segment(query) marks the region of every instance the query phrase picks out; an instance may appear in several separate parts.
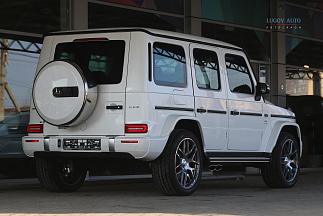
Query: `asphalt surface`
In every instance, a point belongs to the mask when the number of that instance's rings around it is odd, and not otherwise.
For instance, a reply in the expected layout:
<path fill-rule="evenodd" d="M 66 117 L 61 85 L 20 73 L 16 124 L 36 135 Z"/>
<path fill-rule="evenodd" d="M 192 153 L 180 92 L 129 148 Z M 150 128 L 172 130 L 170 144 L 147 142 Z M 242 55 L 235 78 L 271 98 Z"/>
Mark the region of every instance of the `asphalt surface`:
<path fill-rule="evenodd" d="M 143 215 L 226 215 L 317 215 L 323 215 L 323 169 L 318 169 L 302 171 L 297 183 L 292 189 L 273 189 L 267 188 L 259 174 L 248 174 L 243 177 L 237 176 L 230 179 L 224 179 L 205 176 L 196 191 L 190 196 L 183 197 L 173 196 L 164 196 L 157 191 L 149 175 L 141 176 L 116 177 L 108 180 L 91 178 L 78 191 L 71 193 L 51 193 L 42 188 L 36 179 L 22 180 L 0 180 L 0 216 L 19 215 L 65 215 L 128 215 L 132 216 Z"/>

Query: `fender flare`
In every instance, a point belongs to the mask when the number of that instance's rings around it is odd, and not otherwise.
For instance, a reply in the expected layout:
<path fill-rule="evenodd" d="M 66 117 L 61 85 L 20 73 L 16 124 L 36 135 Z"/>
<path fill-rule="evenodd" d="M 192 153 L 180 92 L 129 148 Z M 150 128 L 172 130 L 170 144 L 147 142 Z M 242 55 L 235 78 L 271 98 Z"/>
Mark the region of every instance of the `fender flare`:
<path fill-rule="evenodd" d="M 298 139 L 300 148 L 300 158 L 302 154 L 302 145 L 301 134 L 300 129 L 298 124 L 289 122 L 281 121 L 276 121 L 274 125 L 270 135 L 269 139 L 265 148 L 265 152 L 269 152 L 271 153 L 276 145 L 276 143 L 281 132 L 283 127 L 287 126 L 291 126 L 296 128 L 298 136 L 294 138 Z"/>
<path fill-rule="evenodd" d="M 192 116 L 180 115 L 169 115 L 165 121 L 163 127 L 161 131 L 160 136 L 165 137 L 165 136 L 169 136 L 174 129 L 177 123 L 181 120 L 190 120 L 194 121 L 198 123 L 199 128 L 201 128 L 201 126 L 198 120 L 198 118 Z M 200 129 L 201 135 L 203 137 L 202 131 Z"/>

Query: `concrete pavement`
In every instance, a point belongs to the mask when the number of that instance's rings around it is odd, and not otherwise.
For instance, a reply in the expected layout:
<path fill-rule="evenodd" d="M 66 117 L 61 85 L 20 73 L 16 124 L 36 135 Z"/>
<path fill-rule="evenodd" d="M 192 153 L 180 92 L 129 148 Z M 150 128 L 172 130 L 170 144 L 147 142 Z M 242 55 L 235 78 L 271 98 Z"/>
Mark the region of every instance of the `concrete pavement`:
<path fill-rule="evenodd" d="M 261 176 L 256 174 L 250 175 L 245 175 L 245 180 L 227 180 L 204 178 L 195 192 L 192 196 L 182 197 L 162 196 L 156 189 L 150 178 L 135 179 L 88 181 L 77 191 L 73 193 L 51 193 L 43 189 L 37 182 L 27 183 L 5 183 L 0 181 L 0 216 L 19 215 L 47 215 L 119 215 L 163 215 L 167 216 L 176 215 L 294 215 L 323 215 L 323 169 L 302 171 L 298 182 L 292 189 L 271 189 L 266 187 L 262 180 Z"/>

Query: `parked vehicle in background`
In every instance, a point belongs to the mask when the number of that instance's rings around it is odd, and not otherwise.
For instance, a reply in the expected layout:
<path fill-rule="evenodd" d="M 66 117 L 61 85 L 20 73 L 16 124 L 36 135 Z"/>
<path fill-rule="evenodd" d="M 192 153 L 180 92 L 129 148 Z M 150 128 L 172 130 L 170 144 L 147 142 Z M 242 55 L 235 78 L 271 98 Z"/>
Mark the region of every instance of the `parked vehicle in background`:
<path fill-rule="evenodd" d="M 25 155 L 23 151 L 21 138 L 28 135 L 27 128 L 29 121 L 30 113 L 20 113 L 6 118 L 0 122 L 0 175 L 8 177 L 29 176 L 33 174 L 28 172 L 32 172 L 35 174 L 32 170 L 34 170 L 34 161 Z"/>
<path fill-rule="evenodd" d="M 195 36 L 158 30 L 138 28 L 124 29 L 120 28 L 50 33 L 45 37 L 35 77 L 32 98 L 30 123 L 28 127 L 29 134 L 23 138 L 23 149 L 28 156 L 35 157 L 38 176 L 41 183 L 47 190 L 55 192 L 68 192 L 77 190 L 83 183 L 87 170 L 94 164 L 104 165 L 104 160 L 121 160 L 125 166 L 131 165 L 130 159 L 143 161 L 151 166 L 152 174 L 157 189 L 165 195 L 188 195 L 194 192 L 202 175 L 202 169 L 222 163 L 238 163 L 261 168 L 264 181 L 269 187 L 286 188 L 294 186 L 299 176 L 299 161 L 302 150 L 301 134 L 292 112 L 265 102 L 261 96 L 269 93 L 269 88 L 266 84 L 257 82 L 253 74 L 247 54 L 240 48 L 223 42 Z"/>

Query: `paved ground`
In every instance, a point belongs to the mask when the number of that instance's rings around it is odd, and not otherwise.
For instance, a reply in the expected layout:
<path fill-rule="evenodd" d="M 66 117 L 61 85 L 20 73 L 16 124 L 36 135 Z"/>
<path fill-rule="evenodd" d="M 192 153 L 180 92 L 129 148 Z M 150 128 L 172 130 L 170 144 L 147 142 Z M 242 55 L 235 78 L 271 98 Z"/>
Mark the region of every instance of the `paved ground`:
<path fill-rule="evenodd" d="M 123 215 L 127 214 L 131 216 L 140 215 L 163 215 L 167 216 L 174 215 L 262 215 L 323 215 L 323 169 L 318 170 L 302 172 L 296 186 L 291 189 L 270 189 L 265 186 L 260 175 L 245 175 L 245 180 L 215 180 L 205 179 L 201 181 L 200 185 L 193 195 L 186 197 L 174 197 L 161 195 L 155 188 L 149 177 L 133 180 L 87 181 L 81 189 L 73 193 L 51 193 L 41 188 L 37 181 L 31 181 L 27 183 L 9 181 L 4 181 L 0 182 L 0 216 L 9 215 L 26 215 L 30 216 L 35 215 Z"/>

